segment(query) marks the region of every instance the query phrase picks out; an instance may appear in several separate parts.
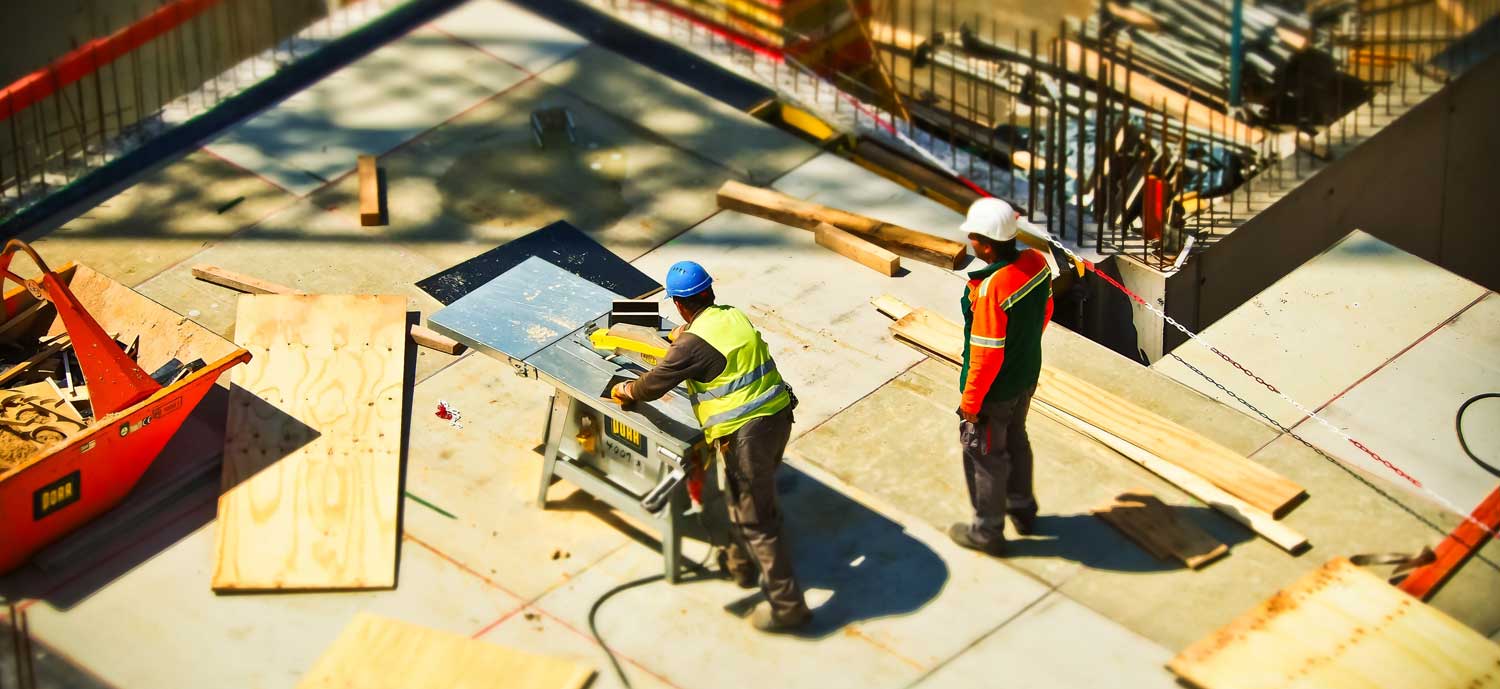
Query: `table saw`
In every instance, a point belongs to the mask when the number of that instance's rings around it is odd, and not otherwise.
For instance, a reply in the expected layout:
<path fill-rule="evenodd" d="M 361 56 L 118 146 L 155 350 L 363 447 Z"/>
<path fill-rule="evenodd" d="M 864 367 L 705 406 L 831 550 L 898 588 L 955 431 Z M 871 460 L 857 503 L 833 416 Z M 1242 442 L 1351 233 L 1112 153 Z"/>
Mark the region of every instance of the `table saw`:
<path fill-rule="evenodd" d="M 531 257 L 430 316 L 428 325 L 437 331 L 513 366 L 518 375 L 541 380 L 555 388 L 544 431 L 543 469 L 537 504 L 546 510 L 548 488 L 558 480 L 566 480 L 659 534 L 668 582 L 676 583 L 682 570 L 681 545 L 685 536 L 722 546 L 729 542 L 728 521 L 714 470 L 704 472 L 701 508 L 692 505 L 684 481 L 692 465 L 710 466 L 711 453 L 684 390 L 679 388 L 656 401 L 623 408 L 608 397 L 617 382 L 636 378 L 647 370 L 650 359 L 617 350 L 599 350 L 590 342 L 590 333 L 609 326 L 611 306 L 621 296 L 538 257 Z M 673 325 L 663 319 L 656 329 L 659 334 Z"/>

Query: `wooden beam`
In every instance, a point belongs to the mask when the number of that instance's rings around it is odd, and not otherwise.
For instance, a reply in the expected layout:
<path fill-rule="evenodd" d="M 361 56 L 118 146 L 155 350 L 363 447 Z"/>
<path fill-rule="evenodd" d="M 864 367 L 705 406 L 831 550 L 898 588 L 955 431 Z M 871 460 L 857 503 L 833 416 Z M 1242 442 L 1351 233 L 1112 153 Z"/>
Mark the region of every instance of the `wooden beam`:
<path fill-rule="evenodd" d="M 198 264 L 191 268 L 192 275 L 198 279 L 249 294 L 303 294 L 293 288 L 207 264 Z M 460 354 L 464 349 L 463 345 L 424 326 L 413 324 L 409 331 L 413 341 L 424 347 L 452 355 Z"/>
<path fill-rule="evenodd" d="M 900 258 L 893 253 L 827 223 L 819 223 L 815 230 L 815 235 L 817 244 L 867 267 L 886 276 L 894 276 L 900 269 Z"/>
<path fill-rule="evenodd" d="M 1309 548 L 1307 539 L 1273 517 L 1210 483 L 1192 472 L 1125 441 L 1043 401 L 1037 400 L 1035 405 L 1039 412 L 1091 437 L 1131 460 L 1290 553 L 1297 554 Z"/>
<path fill-rule="evenodd" d="M 959 268 L 967 255 L 967 248 L 962 243 L 881 221 L 857 214 L 794 198 L 770 189 L 750 186 L 731 180 L 719 188 L 717 198 L 719 207 L 760 217 L 814 232 L 819 223 L 827 223 L 900 255 L 947 269 Z"/>
<path fill-rule="evenodd" d="M 1215 560 L 1228 554 L 1228 546 L 1218 541 L 1195 525 L 1176 514 L 1176 510 L 1145 490 L 1134 490 L 1115 497 L 1108 504 L 1093 510 L 1093 514 L 1110 524 L 1155 557 L 1165 561 L 1176 560 L 1193 569 L 1198 569 Z"/>
<path fill-rule="evenodd" d="M 1427 600 L 1492 537 L 1472 521 L 1465 520 L 1435 548 L 1436 560 L 1411 572 L 1398 586 L 1401 590 L 1422 600 Z M 1500 488 L 1495 488 L 1471 513 L 1470 518 L 1494 532 L 1500 528 Z"/>
<path fill-rule="evenodd" d="M 378 170 L 375 157 L 371 155 L 359 155 L 357 161 L 359 192 L 360 222 L 362 226 L 377 226 L 383 224 L 379 200 L 379 183 Z"/>

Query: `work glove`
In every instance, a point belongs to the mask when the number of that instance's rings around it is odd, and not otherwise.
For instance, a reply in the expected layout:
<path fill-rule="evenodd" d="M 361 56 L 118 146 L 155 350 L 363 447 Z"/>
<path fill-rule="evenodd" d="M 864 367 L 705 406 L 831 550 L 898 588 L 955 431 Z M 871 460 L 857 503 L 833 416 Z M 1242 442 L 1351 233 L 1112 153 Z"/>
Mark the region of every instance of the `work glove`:
<path fill-rule="evenodd" d="M 632 401 L 629 396 L 628 381 L 623 381 L 618 383 L 612 388 L 610 393 L 611 399 L 623 407 Z"/>

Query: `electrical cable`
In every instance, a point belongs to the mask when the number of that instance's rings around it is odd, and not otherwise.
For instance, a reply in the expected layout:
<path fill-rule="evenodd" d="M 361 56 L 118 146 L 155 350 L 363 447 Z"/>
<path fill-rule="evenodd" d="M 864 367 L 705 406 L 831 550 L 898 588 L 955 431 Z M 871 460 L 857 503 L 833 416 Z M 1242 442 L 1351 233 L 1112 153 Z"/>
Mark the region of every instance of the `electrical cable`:
<path fill-rule="evenodd" d="M 1500 397 L 1500 392 L 1491 392 L 1475 395 L 1464 402 L 1457 410 L 1455 420 L 1455 429 L 1460 446 L 1468 457 L 1486 471 L 1500 478 L 1500 469 L 1482 460 L 1474 454 L 1467 444 L 1463 431 L 1462 423 L 1464 414 L 1468 407 L 1475 402 L 1483 399 Z"/>

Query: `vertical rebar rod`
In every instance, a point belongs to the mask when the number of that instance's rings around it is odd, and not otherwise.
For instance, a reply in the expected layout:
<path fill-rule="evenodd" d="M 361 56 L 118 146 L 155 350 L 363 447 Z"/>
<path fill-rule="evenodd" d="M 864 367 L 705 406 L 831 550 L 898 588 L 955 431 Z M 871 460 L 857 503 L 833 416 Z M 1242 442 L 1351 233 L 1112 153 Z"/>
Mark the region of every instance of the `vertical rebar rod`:
<path fill-rule="evenodd" d="M 1083 46 L 1087 45 L 1085 29 L 1081 29 L 1078 38 L 1080 57 L 1078 69 L 1077 89 L 1078 93 L 1077 112 L 1075 123 L 1076 128 L 1075 175 L 1074 187 L 1075 203 L 1075 218 L 1077 225 L 1076 242 L 1081 246 L 1084 242 L 1084 216 L 1083 187 L 1085 180 L 1084 154 L 1086 146 L 1085 133 L 1085 122 L 1087 107 L 1087 100 L 1085 96 L 1086 79 L 1088 71 Z"/>
<path fill-rule="evenodd" d="M 103 86 L 102 82 L 103 76 L 96 49 L 91 47 L 90 56 L 93 69 L 92 75 L 94 85 L 95 107 L 99 117 L 98 138 L 100 150 L 100 164 L 107 162 L 108 144 L 106 113 L 103 96 Z"/>
<path fill-rule="evenodd" d="M 1027 220 L 1034 220 L 1036 204 L 1037 181 L 1035 174 L 1036 159 L 1040 154 L 1038 143 L 1038 115 L 1037 111 L 1040 101 L 1040 73 L 1037 68 L 1038 34 L 1036 29 L 1032 29 L 1030 39 L 1030 60 L 1028 71 L 1031 77 L 1032 101 L 1028 106 L 1030 120 L 1027 140 L 1029 152 L 1027 163 L 1027 187 L 1028 193 Z"/>
<path fill-rule="evenodd" d="M 109 62 L 111 82 L 116 114 L 116 127 L 115 136 L 118 138 L 122 136 L 125 129 L 125 114 L 118 70 L 118 64 L 121 58 L 117 57 Z M 106 15 L 103 20 L 106 27 L 111 26 L 108 16 Z"/>

